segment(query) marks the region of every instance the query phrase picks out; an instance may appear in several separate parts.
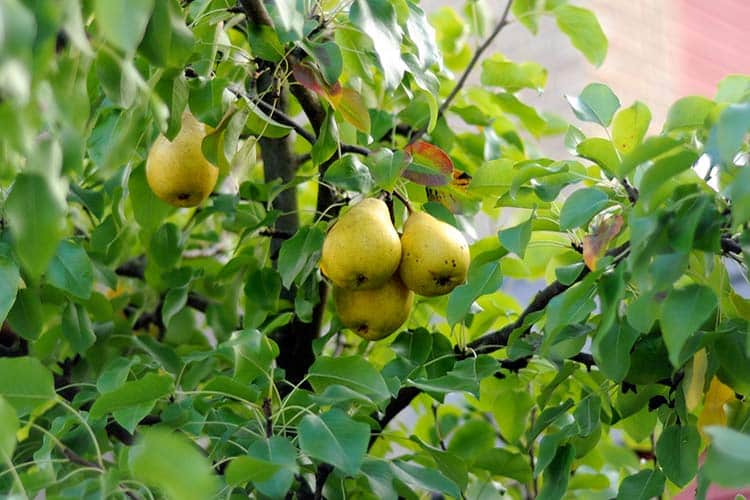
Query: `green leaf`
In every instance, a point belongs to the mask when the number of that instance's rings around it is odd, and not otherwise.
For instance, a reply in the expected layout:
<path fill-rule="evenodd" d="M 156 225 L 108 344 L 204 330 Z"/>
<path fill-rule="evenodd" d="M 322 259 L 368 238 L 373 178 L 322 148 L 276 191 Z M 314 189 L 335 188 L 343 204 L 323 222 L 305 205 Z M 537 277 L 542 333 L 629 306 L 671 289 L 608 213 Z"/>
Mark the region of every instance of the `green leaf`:
<path fill-rule="evenodd" d="M 367 167 L 355 156 L 351 154 L 346 154 L 329 166 L 324 175 L 325 180 L 336 186 L 349 191 L 369 192 L 372 186 L 373 180 Z"/>
<path fill-rule="evenodd" d="M 28 340 L 36 340 L 41 332 L 44 325 L 43 311 L 38 289 L 25 288 L 18 291 L 15 302 L 7 317 L 8 322 L 13 330 L 20 336 Z"/>
<path fill-rule="evenodd" d="M 192 52 L 194 37 L 192 31 L 186 26 L 177 0 L 164 0 L 155 2 L 154 10 L 147 27 L 142 41 L 139 47 L 139 52 L 145 56 L 153 65 L 164 67 L 179 67 L 185 64 Z"/>
<path fill-rule="evenodd" d="M 576 262 L 578 263 L 571 264 L 567 266 L 557 267 L 555 270 L 555 275 L 558 281 L 562 284 L 568 286 L 572 285 L 580 275 L 586 265 L 582 262 Z"/>
<path fill-rule="evenodd" d="M 201 500 L 214 497 L 218 489 L 218 482 L 212 471 L 211 463 L 192 442 L 185 437 L 166 429 L 154 428 L 141 430 L 141 437 L 138 443 L 128 451 L 129 467 L 135 479 L 157 487 L 162 490 L 169 500 Z"/>
<path fill-rule="evenodd" d="M 459 487 L 451 480 L 446 477 L 437 470 L 420 466 L 415 464 L 399 460 L 390 462 L 392 471 L 397 478 L 411 488 L 417 488 L 432 491 L 441 492 L 458 499 L 461 495 Z"/>
<path fill-rule="evenodd" d="M 575 455 L 575 448 L 570 444 L 565 444 L 557 449 L 557 451 L 552 461 L 546 469 L 543 475 L 543 482 L 537 500 L 561 500 L 565 494 L 570 476 L 570 471 Z"/>
<path fill-rule="evenodd" d="M 504 112 L 518 117 L 521 123 L 530 133 L 536 137 L 541 136 L 547 129 L 548 123 L 539 113 L 535 108 L 524 103 L 518 99 L 515 95 L 508 93 L 499 93 L 494 95 L 493 102 L 497 104 Z"/>
<path fill-rule="evenodd" d="M 147 25 L 154 7 L 154 0 L 95 0 L 94 5 L 95 18 L 102 37 L 116 47 L 130 54 L 134 52 L 141 40 L 146 30 Z"/>
<path fill-rule="evenodd" d="M 522 453 L 515 453 L 507 449 L 501 448 L 494 448 L 487 451 L 477 458 L 472 467 L 486 470 L 496 475 L 514 479 L 522 483 L 527 483 L 532 480 L 532 471 L 527 459 Z"/>
<path fill-rule="evenodd" d="M 273 8 L 269 9 L 276 28 L 283 36 L 284 41 L 294 41 L 302 39 L 305 20 L 305 13 L 300 4 L 297 0 L 271 0 L 270 5 Z"/>
<path fill-rule="evenodd" d="M 655 451 L 658 462 L 667 478 L 678 486 L 683 487 L 689 483 L 697 473 L 698 467 L 698 456 L 701 443 L 701 438 L 696 428 L 691 425 L 672 425 L 664 429 L 656 445 Z"/>
<path fill-rule="evenodd" d="M 149 234 L 157 229 L 164 218 L 165 218 L 176 209 L 171 206 L 157 197 L 149 187 L 146 179 L 145 166 L 141 166 L 134 169 L 130 175 L 128 185 L 128 190 L 132 205 L 134 218 L 146 233 Z"/>
<path fill-rule="evenodd" d="M 336 83 L 343 69 L 343 60 L 340 47 L 334 42 L 330 41 L 326 41 L 321 43 L 311 43 L 312 54 L 318 64 L 324 79 L 330 86 Z"/>
<path fill-rule="evenodd" d="M 123 60 L 110 50 L 102 48 L 97 52 L 95 60 L 95 69 L 99 82 L 107 97 L 111 100 L 118 106 L 122 108 L 128 108 L 132 106 L 137 95 L 137 83 L 140 77 L 130 60 Z"/>
<path fill-rule="evenodd" d="M 681 149 L 675 153 L 660 158 L 653 163 L 643 175 L 639 187 L 640 194 L 639 199 L 639 203 L 641 203 L 651 211 L 663 200 L 664 196 L 670 193 L 673 186 L 669 181 L 679 174 L 691 168 L 698 159 L 698 154 L 688 149 Z"/>
<path fill-rule="evenodd" d="M 238 485 L 251 481 L 260 493 L 273 498 L 280 498 L 284 496 L 291 486 L 299 468 L 296 462 L 297 450 L 288 439 L 278 436 L 273 436 L 266 440 L 259 440 L 252 444 L 248 450 L 248 456 L 241 456 L 234 459 L 227 468 L 226 477 L 229 484 Z"/>
<path fill-rule="evenodd" d="M 728 488 L 740 488 L 750 484 L 750 478 L 747 473 L 750 468 L 750 456 L 747 452 L 750 447 L 750 436 L 730 428 L 715 426 L 708 426 L 703 429 L 711 438 L 711 444 L 708 450 L 703 470 L 707 478 L 711 481 Z"/>
<path fill-rule="evenodd" d="M 5 204 L 5 213 L 13 240 L 13 244 L 16 255 L 22 265 L 32 278 L 36 278 L 46 269 L 56 250 L 63 233 L 64 223 L 64 216 L 66 212 L 65 195 L 59 185 L 47 178 L 36 174 L 19 173 Z"/>
<path fill-rule="evenodd" d="M 526 442 L 533 442 L 540 434 L 558 418 L 568 410 L 573 407 L 575 403 L 572 399 L 568 399 L 556 406 L 547 408 L 542 411 L 532 427 L 526 430 Z"/>
<path fill-rule="evenodd" d="M 591 435 L 600 423 L 601 407 L 601 399 L 597 396 L 593 394 L 586 394 L 579 403 L 574 413 L 574 417 L 578 427 L 578 435 L 585 437 Z"/>
<path fill-rule="evenodd" d="M 367 157 L 367 165 L 376 184 L 381 188 L 385 190 L 392 190 L 411 160 L 404 151 L 394 151 L 383 147 Z"/>
<path fill-rule="evenodd" d="M 281 277 L 277 271 L 271 268 L 262 268 L 256 270 L 248 276 L 244 289 L 245 295 L 253 307 L 262 311 L 271 312 L 276 311 L 282 287 Z"/>
<path fill-rule="evenodd" d="M 181 287 L 172 288 L 167 291 L 161 310 L 162 322 L 168 328 L 173 318 L 184 308 L 187 303 L 188 295 L 188 290 L 187 286 L 179 286 Z"/>
<path fill-rule="evenodd" d="M 390 392 L 381 374 L 364 358 L 360 356 L 332 357 L 323 356 L 317 358 L 315 362 L 310 368 L 308 376 L 309 382 L 317 393 L 322 393 L 329 385 L 342 385 L 364 394 L 374 401 L 379 402 L 390 399 Z"/>
<path fill-rule="evenodd" d="M 465 489 L 468 483 L 468 462 L 462 460 L 457 454 L 439 449 L 424 443 L 416 438 L 411 438 L 419 442 L 423 449 L 435 462 L 438 471 L 443 474 L 447 478 L 456 483 L 460 488 Z"/>
<path fill-rule="evenodd" d="M 91 418 L 97 419 L 103 417 L 108 413 L 142 404 L 154 403 L 159 399 L 174 393 L 174 382 L 172 377 L 168 375 L 159 375 L 155 373 L 148 373 L 140 379 L 124 383 L 115 390 L 101 394 L 95 401 L 90 410 Z"/>
<path fill-rule="evenodd" d="M 719 103 L 737 103 L 746 99 L 750 94 L 750 78 L 746 75 L 736 74 L 734 75 L 728 75 L 719 82 L 717 92 L 714 99 Z"/>
<path fill-rule="evenodd" d="M 616 322 L 610 328 L 605 331 L 600 331 L 596 334 L 592 346 L 592 352 L 599 368 L 607 377 L 618 383 L 624 379 L 630 368 L 630 351 L 638 338 L 640 333 L 625 322 Z"/>
<path fill-rule="evenodd" d="M 590 10 L 568 4 L 564 4 L 553 10 L 559 29 L 568 36 L 572 43 L 586 58 L 592 64 L 599 67 L 606 57 L 608 46 L 608 41 L 595 15 Z"/>
<path fill-rule="evenodd" d="M 608 128 L 615 113 L 620 106 L 620 101 L 608 86 L 600 83 L 593 83 L 586 86 L 578 97 L 570 96 L 565 96 L 574 113 L 580 120 L 595 123 Z"/>
<path fill-rule="evenodd" d="M 414 3 L 408 2 L 409 14 L 406 25 L 409 38 L 417 48 L 419 60 L 423 68 L 427 68 L 434 64 L 441 64 L 441 55 L 436 43 L 436 35 L 435 30 L 428 21 L 423 10 Z"/>
<path fill-rule="evenodd" d="M 325 237 L 325 233 L 320 225 L 302 227 L 293 237 L 283 242 L 279 251 L 278 264 L 278 270 L 281 277 L 283 286 L 289 289 L 292 283 L 302 284 L 317 266 Z"/>
<path fill-rule="evenodd" d="M 665 476 L 660 470 L 646 469 L 625 478 L 620 485 L 616 500 L 650 500 L 656 497 L 660 497 L 664 490 L 665 484 Z"/>
<path fill-rule="evenodd" d="M 168 269 L 172 268 L 180 258 L 182 252 L 181 237 L 180 229 L 174 224 L 170 222 L 162 225 L 153 234 L 150 241 L 150 255 L 161 268 Z"/>
<path fill-rule="evenodd" d="M 93 266 L 85 250 L 78 244 L 66 240 L 61 242 L 55 255 L 51 261 L 47 273 L 47 279 L 49 283 L 57 288 L 65 291 L 75 297 L 85 300 L 90 299 L 94 281 Z"/>
<path fill-rule="evenodd" d="M 750 103 L 744 103 L 742 104 L 733 104 L 724 109 L 710 132 L 709 139 L 706 145 L 706 151 L 715 163 L 731 163 L 743 142 L 746 135 L 750 129 Z"/>
<path fill-rule="evenodd" d="M 311 156 L 312 160 L 315 165 L 321 165 L 333 155 L 337 150 L 339 142 L 339 134 L 338 127 L 332 113 L 328 113 L 322 124 L 321 129 L 311 151 Z"/>
<path fill-rule="evenodd" d="M 669 108 L 663 129 L 664 133 L 680 129 L 688 129 L 702 127 L 706 119 L 715 106 L 714 102 L 702 96 L 688 96 L 678 100 Z"/>
<path fill-rule="evenodd" d="M 750 219 L 750 168 L 741 168 L 727 190 L 732 203 L 731 213 L 732 217 L 732 222 L 737 226 L 744 223 Z"/>
<path fill-rule="evenodd" d="M 503 277 L 499 261 L 494 261 L 470 266 L 466 283 L 459 286 L 450 293 L 446 313 L 446 318 L 450 324 L 455 324 L 461 321 L 469 311 L 473 302 L 480 296 L 493 293 L 501 286 Z"/>
<path fill-rule="evenodd" d="M 386 0 L 355 0 L 351 6 L 349 16 L 353 24 L 373 41 L 373 47 L 376 53 L 385 78 L 386 87 L 393 90 L 399 85 L 406 69 L 406 65 L 401 56 L 401 45 L 402 37 L 395 10 L 391 2 Z"/>
<path fill-rule="evenodd" d="M 513 93 L 525 88 L 533 89 L 538 91 L 542 91 L 547 81 L 547 70 L 539 64 L 532 62 L 516 63 L 506 60 L 499 54 L 484 60 L 482 63 L 481 84 L 492 87 L 501 87 L 509 92 Z"/>
<path fill-rule="evenodd" d="M 717 299 L 713 290 L 705 286 L 692 284 L 682 288 L 672 290 L 662 304 L 660 315 L 660 320 L 665 344 L 669 353 L 669 359 L 673 366 L 679 367 L 681 363 L 681 350 L 690 337 L 699 329 L 704 322 L 710 318 L 717 306 Z"/>
<path fill-rule="evenodd" d="M 648 138 L 644 142 L 637 146 L 629 153 L 624 157 L 619 168 L 619 175 L 621 178 L 629 175 L 632 170 L 648 161 L 656 158 L 663 154 L 669 152 L 682 144 L 682 142 L 666 136 L 657 136 Z"/>
<path fill-rule="evenodd" d="M 12 258 L 11 254 L 11 250 L 8 244 L 4 242 L 0 242 L 0 325 L 4 322 L 16 300 L 20 279 L 20 273 L 17 265 Z"/>
<path fill-rule="evenodd" d="M 618 170 L 619 162 L 618 154 L 612 141 L 603 138 L 595 137 L 585 139 L 578 144 L 576 148 L 577 155 L 593 162 L 600 166 L 609 176 L 614 176 Z"/>
<path fill-rule="evenodd" d="M 275 342 L 256 329 L 248 329 L 240 331 L 233 332 L 228 345 L 232 347 L 234 354 L 234 377 L 238 382 L 248 383 L 261 376 L 265 377 L 270 373 L 274 360 L 279 354 L 279 349 Z"/>
<path fill-rule="evenodd" d="M 616 114 L 612 123 L 612 141 L 619 152 L 625 154 L 631 152 L 642 140 L 648 130 L 652 115 L 648 107 L 643 103 L 636 101 L 632 106 L 619 110 Z"/>
<path fill-rule="evenodd" d="M 0 358 L 0 395 L 14 407 L 19 417 L 23 417 L 56 398 L 54 383 L 52 374 L 38 359 L 29 357 L 18 357 L 16 358 Z"/>
<path fill-rule="evenodd" d="M 539 15 L 538 11 L 537 0 L 513 0 L 511 8 L 511 12 L 515 18 L 531 32 L 531 33 L 536 35 L 538 31 L 538 21 Z"/>
<path fill-rule="evenodd" d="M 609 201 L 608 195 L 595 188 L 583 188 L 575 191 L 567 198 L 560 212 L 560 230 L 568 230 L 587 225 L 590 220 L 598 213 L 608 205 Z"/>
<path fill-rule="evenodd" d="M 487 421 L 483 420 L 474 419 L 462 424 L 455 432 L 451 438 L 447 451 L 451 452 L 462 459 L 469 465 L 484 455 L 495 447 L 495 430 Z"/>
<path fill-rule="evenodd" d="M 86 309 L 80 304 L 76 304 L 69 301 L 63 310 L 62 317 L 62 329 L 63 335 L 68 341 L 75 352 L 80 354 L 89 349 L 96 341 L 96 337 Z"/>
<path fill-rule="evenodd" d="M 339 469 L 346 475 L 354 475 L 358 473 L 367 450 L 370 434 L 370 428 L 367 424 L 353 420 L 342 410 L 335 408 L 319 415 L 309 414 L 304 417 L 298 428 L 299 444 L 302 451 L 312 458 L 330 464 Z"/>
<path fill-rule="evenodd" d="M 477 357 L 458 361 L 447 374 L 433 378 L 419 378 L 411 382 L 413 386 L 428 392 L 441 393 L 460 392 L 468 392 L 478 398 L 479 392 L 479 385 L 482 380 L 498 371 L 499 366 L 495 360 L 489 356 L 485 355 L 481 355 Z"/>
<path fill-rule="evenodd" d="M 498 231 L 498 237 L 500 242 L 503 246 L 523 259 L 525 254 L 526 249 L 531 238 L 534 215 L 533 211 L 529 218 L 525 221 L 513 227 Z"/>
<path fill-rule="evenodd" d="M 0 396 L 0 458 L 6 464 L 13 456 L 17 441 L 16 434 L 20 426 L 19 420 L 15 409 L 4 397 Z"/>
<path fill-rule="evenodd" d="M 550 301 L 546 308 L 547 316 L 547 322 L 545 328 L 546 335 L 553 338 L 563 327 L 584 321 L 595 308 L 596 304 L 593 299 L 593 287 L 589 279 L 584 281 L 570 288 Z"/>

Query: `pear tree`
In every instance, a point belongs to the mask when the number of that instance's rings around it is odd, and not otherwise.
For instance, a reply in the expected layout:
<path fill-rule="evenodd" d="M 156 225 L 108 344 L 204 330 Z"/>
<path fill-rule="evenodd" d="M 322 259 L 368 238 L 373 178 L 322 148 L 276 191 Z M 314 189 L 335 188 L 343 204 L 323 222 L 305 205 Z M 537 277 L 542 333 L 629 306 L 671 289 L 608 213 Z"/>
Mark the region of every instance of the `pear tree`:
<path fill-rule="evenodd" d="M 671 106 L 664 121 L 656 123 L 646 102 L 624 103 L 602 82 L 567 90 L 572 122 L 530 105 L 528 94 L 545 90 L 548 72 L 540 63 L 512 60 L 491 49 L 512 22 L 541 37 L 558 29 L 589 64 L 602 65 L 609 45 L 595 14 L 574 0 L 467 0 L 462 6 L 431 9 L 415 0 L 0 0 L 0 495 L 4 498 L 331 499 L 668 498 L 684 490 L 704 499 L 712 488 L 750 487 L 750 308 L 747 261 L 750 251 L 750 76 L 728 75 L 711 96 L 685 96 Z M 549 157 L 539 140 L 568 149 Z"/>

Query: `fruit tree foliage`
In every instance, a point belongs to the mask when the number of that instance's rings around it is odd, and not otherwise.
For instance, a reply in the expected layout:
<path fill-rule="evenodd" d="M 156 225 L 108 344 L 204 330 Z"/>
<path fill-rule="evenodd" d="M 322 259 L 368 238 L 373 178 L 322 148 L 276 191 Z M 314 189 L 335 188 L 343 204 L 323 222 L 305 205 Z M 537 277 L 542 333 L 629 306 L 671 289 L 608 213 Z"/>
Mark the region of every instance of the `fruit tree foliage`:
<path fill-rule="evenodd" d="M 750 301 L 738 292 L 730 275 L 746 279 L 750 237 L 750 174 L 747 136 L 750 129 L 750 78 L 727 75 L 712 97 L 688 96 L 672 104 L 664 123 L 653 123 L 647 102 L 624 103 L 600 82 L 565 91 L 576 120 L 572 124 L 528 104 L 528 94 L 544 90 L 548 71 L 536 62 L 513 61 L 487 48 L 513 22 L 540 36 L 558 29 L 591 65 L 602 64 L 608 41 L 593 13 L 569 0 L 471 1 L 427 15 L 415 0 L 1 0 L 0 13 L 0 494 L 16 498 L 223 498 L 476 498 L 645 498 L 676 493 L 693 481 L 701 497 L 711 483 L 738 488 L 750 482 Z M 373 343 L 342 327 L 318 261 L 327 230 L 350 205 L 366 197 L 384 199 L 399 233 L 406 219 L 405 202 L 458 229 L 471 245 L 467 280 L 442 297 L 416 296 L 407 320 L 395 334 Z M 187 110 L 206 128 L 199 152 L 219 170 L 217 186 L 198 208 L 176 208 L 154 195 L 146 175 L 147 157 L 160 134 L 174 140 Z M 503 281 L 520 279 L 542 284 L 528 303 L 506 293 Z M 546 158 L 537 140 L 549 137 L 569 150 L 563 157 Z"/>

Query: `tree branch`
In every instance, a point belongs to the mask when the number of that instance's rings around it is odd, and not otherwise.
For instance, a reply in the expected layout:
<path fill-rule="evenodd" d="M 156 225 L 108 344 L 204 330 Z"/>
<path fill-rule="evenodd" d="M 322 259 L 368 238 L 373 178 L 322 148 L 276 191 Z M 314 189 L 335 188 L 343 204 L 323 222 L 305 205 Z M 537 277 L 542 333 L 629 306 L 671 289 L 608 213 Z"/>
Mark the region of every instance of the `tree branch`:
<path fill-rule="evenodd" d="M 742 254 L 742 248 L 740 244 L 736 240 L 731 237 L 727 236 L 723 236 L 721 239 L 721 248 L 724 253 L 730 253 L 739 255 Z"/>
<path fill-rule="evenodd" d="M 240 4 L 244 10 L 248 18 L 248 20 L 257 25 L 273 26 L 272 21 L 264 5 L 262 0 L 239 0 Z"/>
<path fill-rule="evenodd" d="M 585 267 L 573 283 L 565 286 L 557 280 L 537 293 L 532 301 L 514 322 L 496 331 L 487 334 L 470 343 L 467 347 L 477 353 L 489 353 L 499 350 L 507 345 L 511 335 L 516 329 L 523 327 L 525 319 L 531 314 L 543 310 L 551 300 L 585 278 L 591 272 Z M 382 431 L 401 411 L 409 405 L 414 398 L 423 391 L 414 387 L 404 387 L 399 392 L 396 398 L 389 403 L 381 417 L 377 419 Z M 616 257 L 612 265 L 617 266 L 629 253 L 629 241 L 609 251 L 607 255 Z M 584 353 L 579 353 L 569 359 L 585 364 L 589 370 L 595 363 L 591 355 Z M 520 369 L 528 363 L 528 358 L 507 362 L 502 367 L 514 370 Z M 374 434 L 370 440 L 370 447 L 377 439 L 378 435 Z M 521 335 L 527 334 L 531 328 L 529 324 Z M 456 352 L 457 357 L 466 356 L 463 352 Z"/>

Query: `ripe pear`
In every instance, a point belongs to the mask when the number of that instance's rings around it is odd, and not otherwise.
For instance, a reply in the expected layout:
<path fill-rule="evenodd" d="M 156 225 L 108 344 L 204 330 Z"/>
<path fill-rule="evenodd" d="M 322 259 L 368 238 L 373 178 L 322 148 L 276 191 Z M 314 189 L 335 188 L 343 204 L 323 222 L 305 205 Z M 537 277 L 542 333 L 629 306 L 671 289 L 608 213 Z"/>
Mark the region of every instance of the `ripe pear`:
<path fill-rule="evenodd" d="M 334 287 L 333 292 L 334 303 L 339 317 L 343 325 L 355 332 L 359 336 L 368 340 L 377 340 L 387 337 L 398 329 L 407 319 L 412 307 L 414 294 L 405 286 L 396 273 L 388 281 L 379 288 L 366 290 L 350 290 Z"/>
<path fill-rule="evenodd" d="M 468 244 L 462 234 L 455 227 L 439 220 L 424 212 L 414 212 L 408 218 L 404 226 L 401 239 L 402 247 L 402 258 L 399 270 L 400 277 L 408 288 L 422 296 L 436 296 L 446 294 L 465 281 L 470 262 L 470 257 Z"/>
<path fill-rule="evenodd" d="M 354 206 L 339 218 L 327 234 L 323 244 L 320 265 L 321 270 L 337 287 L 352 290 L 366 290 L 380 287 L 396 272 L 401 259 L 401 241 L 390 219 L 388 208 L 383 201 L 375 198 L 367 198 Z"/>
<path fill-rule="evenodd" d="M 220 171 L 204 157 L 201 148 L 202 141 L 206 134 L 206 126 L 198 121 L 190 112 L 186 111 L 182 116 L 181 129 L 173 141 L 169 141 L 164 135 L 160 135 L 153 144 L 149 152 L 146 165 L 146 172 L 148 184 L 157 197 L 174 206 L 181 207 L 197 206 L 207 198 L 214 188 Z"/>

